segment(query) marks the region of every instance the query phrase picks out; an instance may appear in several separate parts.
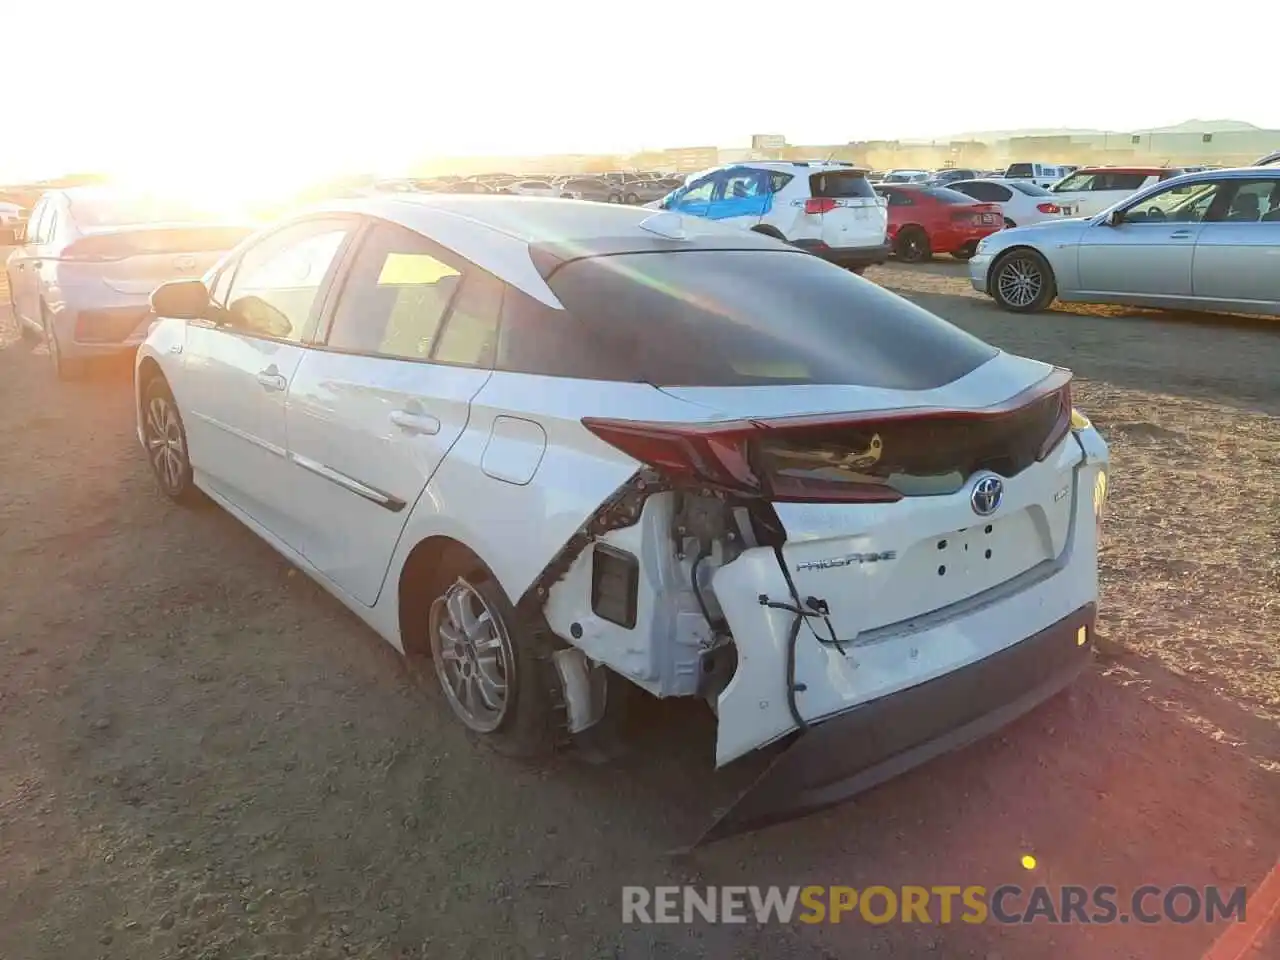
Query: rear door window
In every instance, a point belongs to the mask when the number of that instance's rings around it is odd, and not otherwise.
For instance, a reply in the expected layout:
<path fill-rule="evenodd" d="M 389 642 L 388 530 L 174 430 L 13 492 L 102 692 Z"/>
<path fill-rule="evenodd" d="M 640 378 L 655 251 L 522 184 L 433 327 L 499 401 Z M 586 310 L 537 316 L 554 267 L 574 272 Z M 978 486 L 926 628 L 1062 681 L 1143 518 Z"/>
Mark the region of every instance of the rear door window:
<path fill-rule="evenodd" d="M 1121 190 L 1132 191 L 1139 189 L 1148 180 L 1148 175 L 1143 173 L 1108 172 L 1095 175 L 1091 188 L 1095 191 L 1117 191 Z"/>
<path fill-rule="evenodd" d="M 518 291 L 507 290 L 498 368 L 584 378 L 645 382 L 660 386 L 718 386 L 780 384 L 851 384 L 900 389 L 931 389 L 953 381 L 996 355 L 997 350 L 916 305 L 814 257 L 790 251 L 699 251 L 634 253 L 568 262 L 551 275 L 550 285 L 566 309 L 552 310 Z"/>
<path fill-rule="evenodd" d="M 1048 190 L 1036 184 L 1029 182 L 1018 181 L 1008 184 L 1010 188 L 1028 196 L 1037 197 L 1049 197 L 1053 194 Z"/>
<path fill-rule="evenodd" d="M 356 353 L 417 360 L 428 360 L 442 321 L 462 281 L 462 265 L 421 235 L 394 224 L 379 222 L 362 241 L 334 311 L 326 343 L 332 348 Z"/>
<path fill-rule="evenodd" d="M 1095 174 L 1091 173 L 1076 173 L 1056 184 L 1054 188 L 1056 192 L 1081 192 L 1094 190 Z"/>
<path fill-rule="evenodd" d="M 793 174 L 774 171 L 769 173 L 769 183 L 770 191 L 775 194 L 783 190 L 794 178 Z"/>
<path fill-rule="evenodd" d="M 1004 202 L 1013 198 L 1010 190 L 1002 185 L 984 182 L 950 184 L 950 189 L 964 194 L 976 200 L 983 202 Z"/>
<path fill-rule="evenodd" d="M 875 191 L 862 173 L 846 171 L 827 171 L 809 175 L 811 191 L 813 197 L 842 199 L 853 198 L 875 198 Z"/>
<path fill-rule="evenodd" d="M 961 192 L 944 187 L 928 188 L 921 191 L 939 202 L 950 204 L 970 204 L 974 202 L 974 198 Z"/>
<path fill-rule="evenodd" d="M 768 192 L 768 174 L 764 171 L 745 169 L 727 171 L 720 180 L 721 186 L 717 192 L 720 199 L 747 199 L 763 195 Z"/>

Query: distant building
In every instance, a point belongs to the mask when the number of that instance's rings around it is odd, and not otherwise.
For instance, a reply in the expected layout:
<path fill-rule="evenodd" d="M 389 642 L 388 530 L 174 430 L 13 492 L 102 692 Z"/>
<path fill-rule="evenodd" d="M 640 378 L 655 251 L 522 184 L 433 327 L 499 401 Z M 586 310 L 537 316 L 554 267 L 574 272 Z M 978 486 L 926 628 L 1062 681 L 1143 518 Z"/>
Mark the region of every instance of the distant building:
<path fill-rule="evenodd" d="M 670 149 L 663 151 L 663 168 L 688 173 L 719 165 L 719 150 L 716 146 L 709 147 L 691 147 Z"/>

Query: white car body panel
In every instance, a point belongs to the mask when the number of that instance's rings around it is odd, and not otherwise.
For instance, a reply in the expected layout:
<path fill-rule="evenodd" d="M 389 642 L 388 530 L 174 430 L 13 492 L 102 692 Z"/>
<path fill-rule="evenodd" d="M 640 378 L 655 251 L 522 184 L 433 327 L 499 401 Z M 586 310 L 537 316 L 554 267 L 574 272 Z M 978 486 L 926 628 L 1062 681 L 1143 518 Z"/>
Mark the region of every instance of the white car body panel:
<path fill-rule="evenodd" d="M 1074 205 L 1077 215 L 1082 216 L 1093 216 L 1136 194 L 1168 179 L 1177 174 L 1178 170 L 1148 173 L 1138 186 L 1132 189 L 1088 190 L 1078 190 L 1068 189 L 1074 178 L 1092 173 L 1106 174 L 1106 168 L 1081 168 L 1054 185 L 1050 189 L 1054 196 Z"/>
<path fill-rule="evenodd" d="M 811 178 L 819 175 L 866 174 L 863 170 L 844 164 L 759 161 L 714 168 L 690 177 L 685 188 L 674 191 L 653 206 L 743 229 L 766 229 L 776 232 L 789 242 L 818 245 L 822 248 L 850 253 L 880 249 L 886 243 L 888 216 L 886 203 L 869 189 L 869 196 L 842 196 L 829 198 L 829 208 L 822 212 L 807 212 L 805 203 L 814 196 Z M 786 174 L 790 179 L 778 190 L 762 187 L 760 193 L 739 203 L 727 193 L 725 180 L 752 174 Z M 706 197 L 695 202 L 684 199 L 686 191 L 695 194 L 703 183 L 712 188 Z"/>
<path fill-rule="evenodd" d="M 927 681 L 985 657 L 1068 615 L 1097 596 L 1096 525 L 1091 494 L 1099 465 L 1087 461 L 1076 438 L 1068 437 L 1057 453 L 1058 464 L 1036 471 L 1040 476 L 1014 478 L 1007 486 L 1027 502 L 1051 488 L 1069 489 L 1051 548 L 1059 551 L 1024 582 L 1011 581 L 946 609 L 945 615 L 924 616 L 860 639 L 837 627 L 839 639 L 852 641 L 841 650 L 820 642 L 809 628 L 802 628 L 796 651 L 796 674 L 806 685 L 796 703 L 807 722 L 838 714 L 865 702 Z M 739 644 L 739 668 L 718 701 L 717 765 L 722 765 L 795 729 L 784 695 L 786 648 L 792 614 L 758 607 L 757 596 L 786 597 L 786 588 L 770 550 L 750 550 L 716 572 L 714 588 Z M 849 608 L 883 602 L 893 589 L 889 563 L 831 569 L 820 574 L 834 581 L 822 596 L 839 599 Z M 848 541 L 817 539 L 787 549 L 788 559 L 877 549 L 875 537 L 855 537 Z M 805 519 L 791 517 L 787 528 L 806 532 Z M 911 597 L 918 597 L 921 586 L 916 580 L 909 589 Z M 831 516 L 818 519 L 818 525 L 831 524 Z M 822 587 L 797 585 L 801 592 Z"/>
<path fill-rule="evenodd" d="M 696 409 L 647 385 L 580 381 L 496 371 L 472 401 L 469 427 L 436 474 L 405 528 L 401 549 L 432 536 L 448 536 L 468 544 L 485 563 L 511 598 L 519 598 L 575 532 L 607 498 L 637 471 L 638 463 L 592 435 L 581 423 L 584 409 L 596 416 L 679 421 L 698 418 Z M 527 432 L 511 430 L 511 416 L 538 423 L 547 439 L 532 482 L 520 484 L 495 476 L 497 464 L 530 463 Z"/>
<path fill-rule="evenodd" d="M 292 526 L 281 492 L 294 486 L 288 462 L 284 387 L 265 387 L 258 376 L 279 378 L 274 382 L 284 385 L 291 381 L 304 353 L 302 346 L 240 335 L 208 325 L 190 324 L 187 329 L 183 355 L 184 364 L 173 393 L 187 413 L 184 418 L 188 435 L 192 467 L 203 475 L 207 489 L 218 493 L 297 550 L 300 533 Z"/>
<path fill-rule="evenodd" d="M 775 503 L 787 541 L 775 551 L 744 534 L 716 542 L 702 569 L 673 529 L 679 497 L 706 493 L 644 493 L 633 523 L 597 528 L 591 524 L 615 494 L 647 480 L 646 466 L 584 427 L 583 416 L 661 424 L 698 424 L 877 411 L 984 413 L 996 409 L 1055 374 L 1047 364 L 999 352 L 941 387 L 914 390 L 851 386 L 657 387 L 639 382 L 589 380 L 349 353 L 310 343 L 285 343 L 204 322 L 161 319 L 138 350 L 138 371 L 159 367 L 183 413 L 195 482 L 402 651 L 401 610 L 401 597 L 401 576 L 416 548 L 442 537 L 467 545 L 514 604 L 531 597 L 555 636 L 657 696 L 707 696 L 719 713 L 716 763 L 724 764 L 795 729 L 784 682 L 791 613 L 761 606 L 761 595 L 786 601 L 791 579 L 801 594 L 824 597 L 838 646 L 823 644 L 806 624 L 795 647 L 796 675 L 806 687 L 795 699 L 805 721 L 818 721 L 964 666 L 1020 640 L 1096 600 L 1096 520 L 1091 492 L 1107 451 L 1093 430 L 1066 435 L 1048 456 L 1007 479 L 998 515 L 977 517 L 971 503 L 976 473 L 953 492 L 857 504 Z M 425 234 L 554 310 L 563 308 L 531 259 L 528 230 L 538 223 L 569 243 L 579 229 L 610 238 L 653 229 L 634 208 L 575 202 L 429 196 L 370 198 L 319 208 L 386 220 Z M 592 599 L 592 543 L 623 550 L 639 561 L 636 623 L 630 628 L 595 614 Z M 707 652 L 725 640 L 703 614 L 692 580 L 696 571 L 708 611 L 726 619 L 739 657 L 731 681 L 712 696 L 705 693 L 701 668 Z M 663 213 L 698 233 L 726 235 L 733 228 Z M 892 553 L 880 562 L 843 562 L 848 554 Z M 587 548 L 572 556 L 564 548 L 585 532 Z"/>
<path fill-rule="evenodd" d="M 1021 179 L 1034 183 L 1047 189 L 1070 174 L 1075 169 L 1061 165 L 1031 162 L 1010 165 L 1004 172 L 1003 179 Z"/>
<path fill-rule="evenodd" d="M 560 189 L 545 181 L 520 181 L 508 185 L 506 189 L 513 195 L 550 198 L 560 196 Z"/>
<path fill-rule="evenodd" d="M 1072 202 L 1051 195 L 1035 196 L 1021 192 L 1015 184 L 1025 184 L 1031 181 L 1010 180 L 993 178 L 978 178 L 973 180 L 957 181 L 944 185 L 949 189 L 956 190 L 972 197 L 979 202 L 995 203 L 999 206 L 1008 226 L 1026 226 L 1075 216 L 1075 208 Z M 1001 188 L 1009 193 L 1008 199 L 991 197 L 989 200 L 980 185 L 991 184 Z M 1058 213 L 1039 210 L 1041 204 L 1051 204 L 1060 208 Z M 971 192 L 970 184 L 977 188 Z"/>
<path fill-rule="evenodd" d="M 286 405 L 289 459 L 300 469 L 291 470 L 288 529 L 290 542 L 319 570 L 362 603 L 371 606 L 377 599 L 393 550 L 426 485 L 468 425 L 470 402 L 491 376 L 491 371 L 308 349 L 292 378 Z"/>

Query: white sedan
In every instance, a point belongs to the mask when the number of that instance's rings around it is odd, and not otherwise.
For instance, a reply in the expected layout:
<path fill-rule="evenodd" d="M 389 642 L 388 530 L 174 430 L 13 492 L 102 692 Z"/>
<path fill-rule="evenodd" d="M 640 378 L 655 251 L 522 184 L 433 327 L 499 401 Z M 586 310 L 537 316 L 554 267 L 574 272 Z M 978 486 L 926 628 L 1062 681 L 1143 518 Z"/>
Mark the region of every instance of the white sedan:
<path fill-rule="evenodd" d="M 965 194 L 979 201 L 999 204 L 1004 218 L 1004 227 L 1009 228 L 1074 216 L 1075 206 L 1068 201 L 1060 201 L 1048 190 L 1029 180 L 1011 180 L 992 178 L 982 178 L 947 183 L 948 188 Z"/>
<path fill-rule="evenodd" d="M 892 293 L 776 240 L 678 214 L 574 201 L 422 194 L 355 199 L 294 216 L 243 242 L 201 281 L 171 282 L 154 292 L 155 322 L 136 359 L 137 434 L 164 494 L 183 504 L 209 496 L 315 579 L 408 658 L 431 659 L 442 699 L 464 725 L 502 750 L 528 755 L 605 731 L 628 692 L 704 699 L 718 716 L 717 766 L 799 732 L 762 781 L 706 834 L 717 838 L 838 801 L 1006 722 L 1063 688 L 1089 661 L 1097 595 L 1097 539 L 1108 452 L 1099 434 L 1071 410 L 1069 372 L 999 351 Z"/>
<path fill-rule="evenodd" d="M 507 184 L 506 189 L 509 194 L 521 196 L 552 197 L 560 197 L 562 191 L 550 182 L 541 180 L 522 180 Z"/>

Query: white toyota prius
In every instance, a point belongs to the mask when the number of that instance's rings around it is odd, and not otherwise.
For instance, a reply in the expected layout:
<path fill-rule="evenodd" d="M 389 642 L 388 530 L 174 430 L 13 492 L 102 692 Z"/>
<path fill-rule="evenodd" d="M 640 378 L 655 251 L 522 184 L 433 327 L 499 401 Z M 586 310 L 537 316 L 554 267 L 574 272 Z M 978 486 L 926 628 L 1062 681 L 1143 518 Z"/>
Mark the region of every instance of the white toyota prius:
<path fill-rule="evenodd" d="M 361 198 L 296 215 L 245 240 L 203 278 L 164 284 L 152 296 L 155 320 L 136 360 L 137 432 L 163 493 L 182 503 L 211 498 L 307 572 L 406 656 L 431 664 L 444 699 L 464 725 L 508 752 L 528 755 L 600 733 L 626 691 L 704 699 L 717 716 L 717 766 L 770 745 L 777 755 L 759 782 L 706 833 L 709 840 L 830 805 L 1003 725 L 1064 687 L 1089 661 L 1097 597 L 1097 539 L 1106 490 L 1107 445 L 1071 404 L 1069 372 L 1000 351 L 874 284 L 773 239 L 668 212 L 541 198 L 408 195 Z"/>

